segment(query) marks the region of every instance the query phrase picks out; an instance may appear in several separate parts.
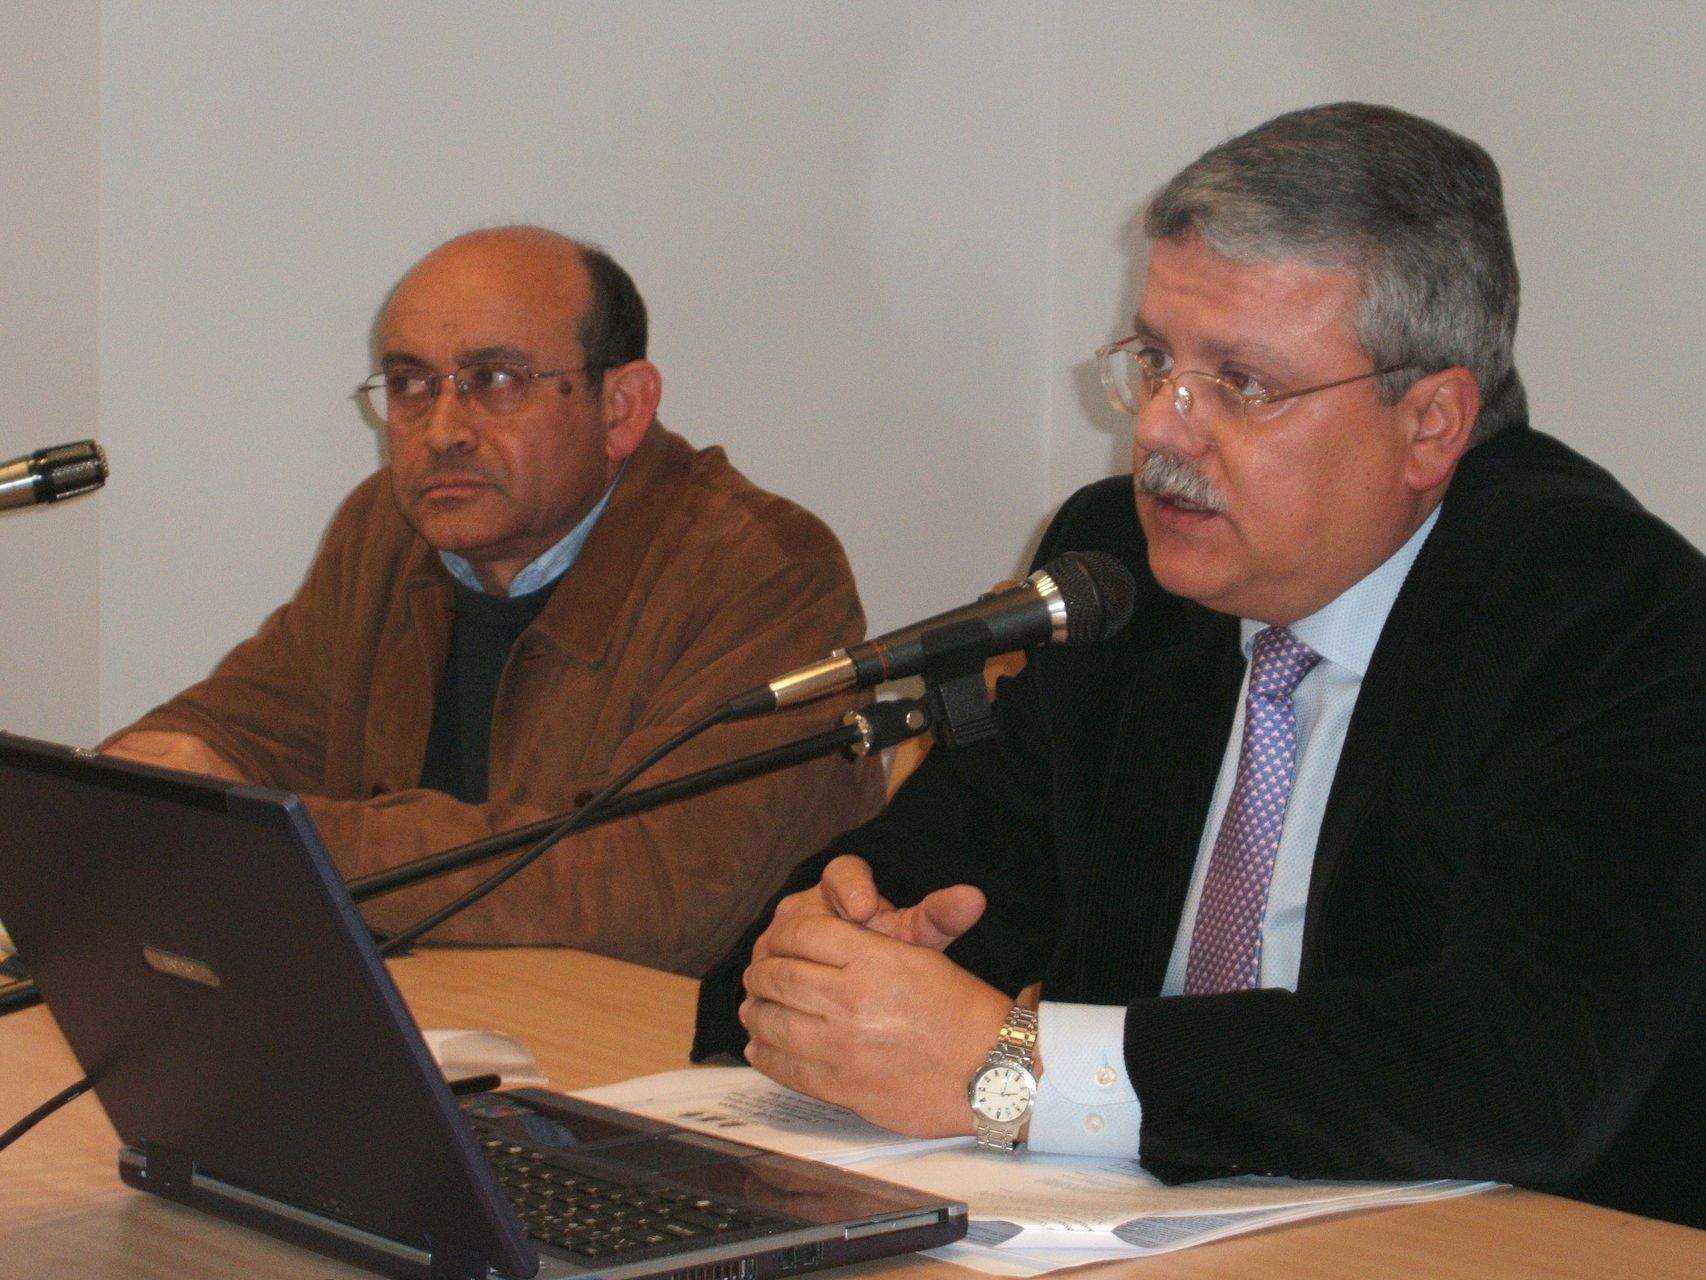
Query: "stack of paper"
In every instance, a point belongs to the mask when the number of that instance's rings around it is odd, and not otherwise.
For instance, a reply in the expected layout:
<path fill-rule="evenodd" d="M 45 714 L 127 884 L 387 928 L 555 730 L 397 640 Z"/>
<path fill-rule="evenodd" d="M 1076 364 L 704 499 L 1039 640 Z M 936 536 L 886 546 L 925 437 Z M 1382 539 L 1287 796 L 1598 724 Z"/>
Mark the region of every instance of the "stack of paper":
<path fill-rule="evenodd" d="M 1145 1256 L 1279 1223 L 1327 1213 L 1420 1201 L 1484 1190 L 1498 1184 L 1477 1182 L 1369 1183 L 1309 1182 L 1267 1177 L 1238 1177 L 1174 1186 L 1162 1185 L 1135 1162 L 1022 1152 L 1010 1157 L 978 1150 L 969 1138 L 922 1140 L 902 1138 L 835 1107 L 786 1090 L 748 1067 L 680 1070 L 580 1092 L 578 1096 L 638 1112 L 670 1123 L 833 1164 L 860 1166 L 863 1171 L 967 1202 L 972 1223 L 965 1242 L 934 1251 L 935 1256 L 994 1274 L 1030 1275 L 1098 1260 Z"/>
<path fill-rule="evenodd" d="M 657 1074 L 602 1087 L 578 1091 L 574 1096 L 619 1107 L 690 1129 L 727 1136 L 767 1149 L 843 1166 L 965 1144 L 969 1139 L 909 1139 L 869 1123 L 843 1109 L 786 1089 L 748 1067 L 704 1067 Z"/>

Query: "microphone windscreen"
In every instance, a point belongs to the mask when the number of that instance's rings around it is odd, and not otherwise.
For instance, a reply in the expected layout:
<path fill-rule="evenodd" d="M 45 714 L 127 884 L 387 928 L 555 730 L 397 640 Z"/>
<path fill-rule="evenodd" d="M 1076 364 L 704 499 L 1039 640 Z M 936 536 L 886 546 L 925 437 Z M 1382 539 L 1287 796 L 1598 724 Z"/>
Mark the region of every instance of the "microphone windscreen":
<path fill-rule="evenodd" d="M 1134 607 L 1135 582 L 1129 570 L 1118 558 L 1103 550 L 1067 552 L 1049 562 L 1044 568 L 1058 588 L 1067 613 L 1066 644 L 1074 646 L 1093 643 L 1114 636 L 1128 623 Z"/>

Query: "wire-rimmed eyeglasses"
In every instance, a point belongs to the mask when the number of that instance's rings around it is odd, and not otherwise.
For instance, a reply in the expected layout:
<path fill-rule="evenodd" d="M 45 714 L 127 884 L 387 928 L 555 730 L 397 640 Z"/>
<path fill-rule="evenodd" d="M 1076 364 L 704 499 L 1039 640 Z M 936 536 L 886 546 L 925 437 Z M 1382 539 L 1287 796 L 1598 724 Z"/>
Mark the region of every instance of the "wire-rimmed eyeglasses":
<path fill-rule="evenodd" d="M 447 374 L 406 365 L 372 374 L 352 395 L 381 420 L 408 422 L 426 416 L 446 380 L 463 400 L 488 416 L 499 417 L 517 413 L 527 404 L 538 381 L 609 367 L 608 363 L 589 363 L 575 368 L 535 371 L 519 361 L 472 361 Z"/>
<path fill-rule="evenodd" d="M 1203 412 L 1214 422 L 1237 422 L 1240 426 L 1273 417 L 1286 401 L 1412 367 L 1404 364 L 1393 365 L 1288 392 L 1272 392 L 1247 376 L 1235 379 L 1201 370 L 1168 371 L 1165 366 L 1166 355 L 1151 345 L 1132 346 L 1149 341 L 1140 334 L 1099 348 L 1096 353 L 1100 376 L 1110 404 L 1117 411 L 1135 417 L 1160 391 L 1171 386 L 1173 407 L 1182 419 Z"/>

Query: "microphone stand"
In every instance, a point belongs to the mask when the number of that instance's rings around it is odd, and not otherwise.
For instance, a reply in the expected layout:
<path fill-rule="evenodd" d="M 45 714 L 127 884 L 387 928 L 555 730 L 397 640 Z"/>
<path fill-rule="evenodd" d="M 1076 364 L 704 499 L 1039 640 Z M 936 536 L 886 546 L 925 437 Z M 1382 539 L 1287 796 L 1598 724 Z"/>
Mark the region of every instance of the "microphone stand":
<path fill-rule="evenodd" d="M 577 831 L 842 751 L 862 756 L 891 747 L 932 727 L 933 717 L 924 700 L 897 699 L 873 703 L 847 714 L 836 728 L 615 798 L 584 820 Z M 413 860 L 390 869 L 355 878 L 346 884 L 352 899 L 359 902 L 423 882 L 502 855 L 541 839 L 577 811 L 573 811 Z M 0 1016 L 42 1002 L 33 982 L 25 978 L 0 988 Z"/>
<path fill-rule="evenodd" d="M 929 729 L 933 721 L 923 702 L 912 698 L 873 703 L 846 715 L 837 728 L 619 796 L 585 818 L 578 831 L 844 750 L 860 756 L 885 749 Z M 543 837 L 579 810 L 573 810 L 350 880 L 346 885 L 354 902 L 360 902 L 418 884 L 513 851 Z"/>

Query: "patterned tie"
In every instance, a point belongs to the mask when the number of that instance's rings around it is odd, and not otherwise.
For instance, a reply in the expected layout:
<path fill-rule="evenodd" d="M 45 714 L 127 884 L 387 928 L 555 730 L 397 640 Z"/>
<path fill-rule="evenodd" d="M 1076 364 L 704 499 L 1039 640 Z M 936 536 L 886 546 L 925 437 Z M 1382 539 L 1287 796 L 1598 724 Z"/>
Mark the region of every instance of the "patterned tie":
<path fill-rule="evenodd" d="M 1287 811 L 1296 752 L 1296 721 L 1291 697 L 1299 683 L 1321 658 L 1284 627 L 1269 627 L 1258 634 L 1254 642 L 1241 748 L 1233 794 L 1215 842 L 1190 945 L 1184 989 L 1188 996 L 1256 987 L 1258 981 L 1262 925 L 1276 854 Z"/>

